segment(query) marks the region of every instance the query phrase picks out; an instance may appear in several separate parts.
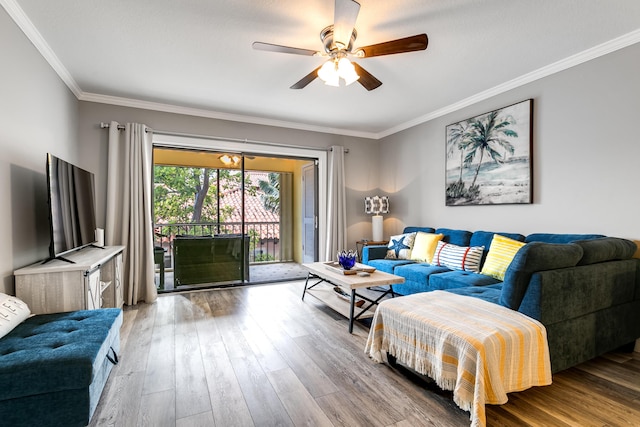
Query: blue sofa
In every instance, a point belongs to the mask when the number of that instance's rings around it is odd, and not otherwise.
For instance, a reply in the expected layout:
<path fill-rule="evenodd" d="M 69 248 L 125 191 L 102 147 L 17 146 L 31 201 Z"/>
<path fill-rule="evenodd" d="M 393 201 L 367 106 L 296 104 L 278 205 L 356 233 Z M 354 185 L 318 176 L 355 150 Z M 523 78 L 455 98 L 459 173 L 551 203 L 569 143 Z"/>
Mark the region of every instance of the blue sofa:
<path fill-rule="evenodd" d="M 543 323 L 547 330 L 551 360 L 552 372 L 560 371 L 625 345 L 631 345 L 640 335 L 640 259 L 632 258 L 637 245 L 629 240 L 592 234 L 531 234 L 527 236 L 513 233 L 457 230 L 444 228 L 408 227 L 402 233 L 422 232 L 443 234 L 443 241 L 460 246 L 485 246 L 483 261 L 489 251 L 494 233 L 527 243 L 517 253 L 506 271 L 503 281 L 482 274 L 456 270 L 409 260 L 385 259 L 387 246 L 367 246 L 363 249 L 362 262 L 377 269 L 405 277 L 405 284 L 394 286 L 394 291 L 402 295 L 435 290 L 441 290 L 483 299 L 521 312 Z"/>

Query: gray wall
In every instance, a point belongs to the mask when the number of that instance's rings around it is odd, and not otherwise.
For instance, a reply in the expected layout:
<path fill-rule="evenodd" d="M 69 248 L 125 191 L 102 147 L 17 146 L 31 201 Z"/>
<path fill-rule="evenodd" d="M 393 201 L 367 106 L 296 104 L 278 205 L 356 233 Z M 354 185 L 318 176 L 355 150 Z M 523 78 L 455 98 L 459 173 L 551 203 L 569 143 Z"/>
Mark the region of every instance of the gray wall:
<path fill-rule="evenodd" d="M 0 190 L 0 221 L 3 225 L 2 243 L 0 247 L 0 292 L 14 294 L 13 270 L 47 257 L 49 240 L 45 168 L 45 161 L 47 151 L 70 162 L 78 162 L 77 132 L 77 100 L 4 10 L 0 7 L 0 51 L 2 55 L 2 65 L 0 69 Z"/>
<path fill-rule="evenodd" d="M 598 233 L 640 240 L 640 225 L 638 219 L 638 168 L 640 160 L 640 144 L 637 127 L 640 116 L 640 82 L 637 71 L 640 67 L 640 45 L 639 43 L 508 92 L 437 119 L 385 138 L 380 145 L 381 188 L 391 196 L 392 213 L 385 220 L 385 233 L 397 233 L 406 225 L 440 226 L 473 230 L 513 231 L 525 234 L 536 232 Z M 506 205 L 445 207 L 445 127 L 458 121 L 524 100 L 534 98 L 533 177 L 534 203 L 530 205 Z"/>

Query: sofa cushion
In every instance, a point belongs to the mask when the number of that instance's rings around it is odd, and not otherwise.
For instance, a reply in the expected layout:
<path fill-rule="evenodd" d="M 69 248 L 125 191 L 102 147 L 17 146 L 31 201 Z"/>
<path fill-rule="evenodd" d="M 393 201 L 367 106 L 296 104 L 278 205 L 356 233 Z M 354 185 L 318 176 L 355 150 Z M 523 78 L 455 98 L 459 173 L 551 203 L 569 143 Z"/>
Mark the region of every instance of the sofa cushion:
<path fill-rule="evenodd" d="M 410 259 L 420 262 L 424 262 L 431 263 L 438 242 L 443 239 L 443 234 L 438 234 L 421 232 L 417 232 L 414 242 L 414 245 L 411 251 Z"/>
<path fill-rule="evenodd" d="M 596 234 L 565 234 L 543 233 L 533 233 L 526 236 L 525 241 L 527 243 L 534 242 L 557 243 L 570 243 L 579 240 L 593 239 L 598 238 L 605 237 L 604 235 Z"/>
<path fill-rule="evenodd" d="M 410 259 L 411 252 L 413 247 L 416 234 L 415 232 L 392 236 L 388 244 L 388 248 L 386 256 L 387 259 Z"/>
<path fill-rule="evenodd" d="M 424 263 L 416 263 L 412 264 L 407 264 L 399 266 L 394 270 L 394 274 L 404 277 L 407 282 L 411 282 L 415 284 L 419 284 L 424 286 L 423 292 L 424 291 L 434 290 L 430 288 L 430 278 L 445 272 L 450 272 L 451 270 L 443 266 L 437 266 Z"/>
<path fill-rule="evenodd" d="M 435 233 L 442 234 L 444 235 L 443 240 L 445 242 L 454 244 L 460 246 L 470 246 L 470 241 L 472 234 L 470 231 L 453 229 L 444 228 L 436 229 Z"/>
<path fill-rule="evenodd" d="M 376 268 L 377 270 L 392 274 L 394 274 L 395 267 L 403 265 L 415 263 L 415 261 L 409 260 L 402 260 L 380 259 L 373 259 L 368 261 L 367 265 Z"/>
<path fill-rule="evenodd" d="M 500 281 L 492 277 L 472 272 L 457 270 L 459 271 L 453 271 L 432 275 L 430 278 L 430 285 L 435 289 L 444 289 L 474 286 L 486 286 L 501 283 Z"/>
<path fill-rule="evenodd" d="M 515 255 L 521 247 L 525 245 L 525 243 L 496 234 L 493 238 L 490 249 L 482 269 L 481 273 L 500 280 L 504 280 L 504 275 L 508 267 L 512 261 Z"/>
<path fill-rule="evenodd" d="M 64 390 L 70 390 L 89 387 L 102 364 L 111 344 L 106 342 L 113 327 L 119 329 L 122 322 L 122 314 L 120 309 L 113 309 L 87 310 L 64 313 L 47 314 L 34 316 L 26 320 L 0 341 L 0 400 L 10 399 Z"/>
<path fill-rule="evenodd" d="M 500 300 L 500 304 L 515 310 L 518 310 L 528 286 L 530 278 L 534 272 L 570 267 L 575 266 L 582 257 L 583 251 L 579 245 L 570 243 L 566 244 L 558 244 L 539 242 L 533 242 L 525 245 L 517 252 L 513 260 L 506 271 Z"/>
<path fill-rule="evenodd" d="M 457 288 L 448 289 L 445 291 L 461 295 L 468 296 L 478 298 L 492 303 L 499 304 L 499 301 L 501 293 L 502 284 L 493 284 L 495 285 L 483 286 L 477 286 Z"/>
<path fill-rule="evenodd" d="M 452 270 L 460 270 L 478 272 L 480 268 L 480 262 L 484 248 L 482 247 L 478 247 L 460 246 L 440 241 L 437 246 L 433 257 L 432 264 L 440 266 L 445 266 Z"/>
<path fill-rule="evenodd" d="M 575 241 L 574 243 L 582 247 L 583 251 L 582 259 L 578 263 L 578 265 L 588 265 L 607 261 L 628 259 L 632 257 L 637 249 L 636 244 L 629 240 L 612 237 L 605 237 L 596 239 L 582 240 Z"/>

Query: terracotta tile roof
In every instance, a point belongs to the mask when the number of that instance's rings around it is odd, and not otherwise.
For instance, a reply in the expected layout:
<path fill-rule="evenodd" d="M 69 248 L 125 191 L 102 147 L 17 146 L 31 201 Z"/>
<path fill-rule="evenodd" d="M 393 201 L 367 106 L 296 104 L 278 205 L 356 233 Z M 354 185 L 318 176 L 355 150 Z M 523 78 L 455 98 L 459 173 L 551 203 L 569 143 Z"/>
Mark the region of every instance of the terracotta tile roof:
<path fill-rule="evenodd" d="M 260 191 L 258 190 L 255 196 L 248 193 L 245 194 L 245 224 L 258 223 L 274 223 L 276 224 L 255 225 L 256 231 L 259 231 L 260 238 L 279 238 L 279 213 L 274 213 L 265 209 L 260 198 Z M 235 189 L 223 191 L 220 200 L 221 206 L 234 206 L 233 213 L 227 218 L 227 222 L 240 223 L 241 219 L 242 193 L 240 188 L 233 188 Z M 268 180 L 268 172 L 246 172 L 252 183 L 257 185 L 259 180 Z M 255 228 L 251 224 L 249 228 Z"/>

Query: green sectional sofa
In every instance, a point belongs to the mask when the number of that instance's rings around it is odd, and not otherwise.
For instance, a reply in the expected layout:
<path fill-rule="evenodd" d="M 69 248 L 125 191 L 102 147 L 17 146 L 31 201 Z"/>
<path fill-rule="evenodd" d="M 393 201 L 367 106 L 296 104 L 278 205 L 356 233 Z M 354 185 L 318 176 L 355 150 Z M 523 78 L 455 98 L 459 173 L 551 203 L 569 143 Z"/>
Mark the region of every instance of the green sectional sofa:
<path fill-rule="evenodd" d="M 517 252 L 508 267 L 502 281 L 477 272 L 462 271 L 408 259 L 385 259 L 387 246 L 368 246 L 363 249 L 362 262 L 377 269 L 405 277 L 405 284 L 394 286 L 394 291 L 402 295 L 435 290 L 442 290 L 485 300 L 519 311 L 543 323 L 547 330 L 553 372 L 560 371 L 625 345 L 632 346 L 634 341 L 640 337 L 640 259 L 632 258 L 637 248 L 635 243 L 625 239 L 588 234 L 531 234 L 527 236 L 511 233 L 459 230 L 423 227 L 407 227 L 403 233 L 419 232 L 443 234 L 442 241 L 464 247 L 484 246 L 483 263 L 495 233 L 526 243 Z"/>

